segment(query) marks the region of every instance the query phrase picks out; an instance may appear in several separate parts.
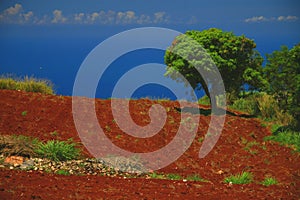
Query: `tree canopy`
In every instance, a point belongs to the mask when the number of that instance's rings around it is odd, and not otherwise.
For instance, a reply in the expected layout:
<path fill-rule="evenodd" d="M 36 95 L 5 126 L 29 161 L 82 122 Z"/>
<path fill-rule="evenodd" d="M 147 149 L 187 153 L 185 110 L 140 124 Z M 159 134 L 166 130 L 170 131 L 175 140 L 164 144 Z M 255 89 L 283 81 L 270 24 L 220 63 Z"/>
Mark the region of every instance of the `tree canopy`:
<path fill-rule="evenodd" d="M 222 77 L 225 86 L 226 92 L 237 96 L 246 83 L 253 88 L 259 88 L 260 86 L 265 84 L 261 71 L 262 58 L 258 52 L 254 50 L 256 46 L 254 41 L 244 36 L 237 36 L 230 32 L 226 32 L 215 28 L 204 30 L 205 31 L 188 31 L 183 35 L 187 36 L 195 41 L 206 51 L 210 58 L 204 55 L 204 54 L 200 47 L 196 47 L 181 35 L 175 38 L 171 46 L 167 50 L 165 56 L 165 62 L 167 66 L 167 71 L 165 75 L 173 79 L 178 80 L 177 72 L 184 76 L 194 89 L 203 89 L 212 102 L 212 98 L 209 94 L 209 87 L 207 84 L 206 77 L 202 77 L 195 69 L 196 68 L 209 72 L 211 63 L 207 61 L 211 59 L 217 67 Z M 179 56 L 177 52 L 182 52 Z M 182 56 L 183 53 L 186 56 Z"/>
<path fill-rule="evenodd" d="M 268 83 L 267 87 L 264 90 L 271 94 L 275 97 L 279 104 L 280 108 L 287 112 L 291 113 L 296 121 L 296 126 L 299 131 L 300 129 L 300 43 L 289 50 L 287 46 L 282 46 L 279 51 L 275 51 L 271 54 L 267 55 L 267 61 L 266 65 L 264 69 L 264 76 Z"/>

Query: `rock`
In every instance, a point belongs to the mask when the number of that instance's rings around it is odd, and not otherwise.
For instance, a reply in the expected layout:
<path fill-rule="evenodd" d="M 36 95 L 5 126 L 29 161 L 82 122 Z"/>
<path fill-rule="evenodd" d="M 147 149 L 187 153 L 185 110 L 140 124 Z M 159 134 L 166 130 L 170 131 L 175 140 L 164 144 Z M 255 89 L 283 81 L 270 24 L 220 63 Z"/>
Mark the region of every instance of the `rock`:
<path fill-rule="evenodd" d="M 11 157 L 6 157 L 4 161 L 4 163 L 12 165 L 16 167 L 20 165 L 24 162 L 24 158 L 20 156 L 9 156 Z"/>

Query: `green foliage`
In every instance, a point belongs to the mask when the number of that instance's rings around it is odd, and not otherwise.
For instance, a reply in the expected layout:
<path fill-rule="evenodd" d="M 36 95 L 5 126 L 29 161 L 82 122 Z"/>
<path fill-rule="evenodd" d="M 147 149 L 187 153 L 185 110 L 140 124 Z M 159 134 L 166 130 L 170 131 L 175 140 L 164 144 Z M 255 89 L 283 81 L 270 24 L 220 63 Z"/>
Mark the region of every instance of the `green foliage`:
<path fill-rule="evenodd" d="M 204 179 L 199 176 L 200 175 L 195 174 L 193 175 L 187 176 L 186 180 L 191 181 L 197 181 L 206 182 L 208 181 Z"/>
<path fill-rule="evenodd" d="M 210 78 L 205 77 L 201 77 L 195 68 L 208 74 L 212 75 L 216 74 L 211 67 L 215 63 L 223 79 L 226 91 L 232 94 L 238 94 L 246 82 L 253 87 L 259 87 L 265 84 L 261 75 L 261 69 L 262 57 L 254 49 L 256 45 L 253 40 L 246 38 L 244 35 L 240 36 L 236 36 L 231 32 L 224 32 L 220 29 L 212 28 L 212 29 L 201 31 L 188 31 L 183 35 L 177 36 L 166 52 L 165 57 L 165 62 L 167 66 L 167 71 L 165 75 L 180 82 L 184 82 L 178 74 L 182 74 L 184 76 L 194 89 L 204 89 L 206 95 L 212 98 L 209 94 L 209 90 L 205 82 Z M 217 83 L 223 80 L 212 80 Z M 190 42 L 192 38 L 195 42 Z"/>
<path fill-rule="evenodd" d="M 28 111 L 24 111 L 20 114 L 23 116 L 26 116 Z"/>
<path fill-rule="evenodd" d="M 61 169 L 57 171 L 56 170 L 56 174 L 68 176 L 66 175 L 70 175 L 70 172 L 66 170 Z"/>
<path fill-rule="evenodd" d="M 265 177 L 265 178 L 261 183 L 262 185 L 267 186 L 274 185 L 278 184 L 278 182 L 275 178 L 271 177 Z"/>
<path fill-rule="evenodd" d="M 172 174 L 167 174 L 167 179 L 174 180 L 180 180 L 183 178 L 178 174 L 174 174 L 170 173 Z"/>
<path fill-rule="evenodd" d="M 19 90 L 29 92 L 37 92 L 45 94 L 54 94 L 53 86 L 51 82 L 47 80 L 36 79 L 31 77 L 30 78 L 26 76 L 24 79 L 15 79 L 8 77 L 1 76 L 0 79 L 0 89 L 17 90 Z"/>
<path fill-rule="evenodd" d="M 237 110 L 248 113 L 248 114 L 257 116 L 261 118 L 266 121 L 270 121 L 283 125 L 287 125 L 293 122 L 293 117 L 288 113 L 281 110 L 278 104 L 278 103 L 274 97 L 263 92 L 255 92 L 257 93 L 248 94 L 234 101 L 233 104 L 229 106 L 232 109 Z"/>
<path fill-rule="evenodd" d="M 80 155 L 80 151 L 77 147 L 76 149 L 76 143 L 74 143 L 71 141 L 66 142 L 64 141 L 51 140 L 46 143 L 42 143 L 38 145 L 37 149 L 35 150 L 37 154 L 41 156 L 42 157 L 50 159 L 54 161 L 64 161 L 68 160 L 77 159 Z"/>
<path fill-rule="evenodd" d="M 149 176 L 154 179 L 165 179 L 165 176 L 163 174 L 159 174 L 155 172 L 151 173 L 150 172 Z"/>
<path fill-rule="evenodd" d="M 267 62 L 266 66 L 264 70 L 264 75 L 269 84 L 264 89 L 270 94 L 274 96 L 278 103 L 280 108 L 284 111 L 287 111 L 296 119 L 295 124 L 296 129 L 300 131 L 300 67 L 300 43 L 289 50 L 287 46 L 282 46 L 279 51 L 275 51 L 271 54 L 267 56 Z"/>
<path fill-rule="evenodd" d="M 265 137 L 264 140 L 267 141 L 274 141 L 278 142 L 283 145 L 286 145 L 290 147 L 298 152 L 300 152 L 300 132 L 295 132 L 288 130 L 284 130 L 286 131 L 279 132 L 278 134 L 270 136 Z"/>
<path fill-rule="evenodd" d="M 225 183 L 240 184 L 247 184 L 252 182 L 253 181 L 253 177 L 252 173 L 248 172 L 243 172 L 243 173 L 235 175 L 231 175 L 231 176 L 225 178 L 224 181 Z"/>
<path fill-rule="evenodd" d="M 198 102 L 199 104 L 204 105 L 210 105 L 210 100 L 208 96 L 206 95 L 205 95 L 199 99 Z"/>

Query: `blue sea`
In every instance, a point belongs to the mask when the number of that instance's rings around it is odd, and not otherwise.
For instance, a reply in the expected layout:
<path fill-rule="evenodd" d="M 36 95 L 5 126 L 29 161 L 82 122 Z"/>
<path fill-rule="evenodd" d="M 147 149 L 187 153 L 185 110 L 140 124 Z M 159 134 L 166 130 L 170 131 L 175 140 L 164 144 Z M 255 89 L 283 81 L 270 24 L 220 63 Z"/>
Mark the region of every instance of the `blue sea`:
<path fill-rule="evenodd" d="M 44 35 L 35 35 L 15 33 L 10 35 L 2 32 L 0 35 L 0 74 L 11 75 L 16 77 L 31 76 L 36 78 L 47 79 L 51 81 L 57 94 L 71 96 L 72 94 L 74 81 L 77 73 L 82 63 L 88 54 L 100 43 L 117 32 L 110 31 L 104 34 L 94 35 L 91 37 L 79 33 L 75 34 L 70 33 L 70 37 L 65 36 L 61 37 L 58 33 L 52 35 L 44 33 Z M 122 75 L 137 66 L 148 63 L 157 63 L 164 64 L 164 51 L 155 49 L 144 49 L 131 52 L 121 56 L 110 65 L 101 78 L 99 82 L 96 94 L 96 98 L 110 98 L 115 85 Z M 281 37 L 275 37 L 253 36 L 257 45 L 257 50 L 263 55 L 279 49 L 281 45 L 285 44 L 291 47 L 298 42 L 295 38 Z M 166 87 L 154 83 L 139 87 L 130 98 L 139 98 L 144 97 L 176 99 L 175 95 Z M 202 96 L 204 92 L 197 92 L 198 97 Z M 164 68 L 160 76 L 164 79 L 163 72 Z M 150 76 L 150 74 L 145 74 L 145 76 Z"/>

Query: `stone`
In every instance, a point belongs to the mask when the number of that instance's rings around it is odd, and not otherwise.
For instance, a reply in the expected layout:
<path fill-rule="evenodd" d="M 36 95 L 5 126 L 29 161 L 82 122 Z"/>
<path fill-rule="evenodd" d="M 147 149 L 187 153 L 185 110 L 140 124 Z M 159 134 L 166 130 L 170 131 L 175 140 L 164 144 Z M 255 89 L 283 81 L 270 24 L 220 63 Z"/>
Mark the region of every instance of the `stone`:
<path fill-rule="evenodd" d="M 20 156 L 9 156 L 11 157 L 6 157 L 4 161 L 4 163 L 12 165 L 17 166 L 21 165 L 24 161 L 24 158 Z"/>

